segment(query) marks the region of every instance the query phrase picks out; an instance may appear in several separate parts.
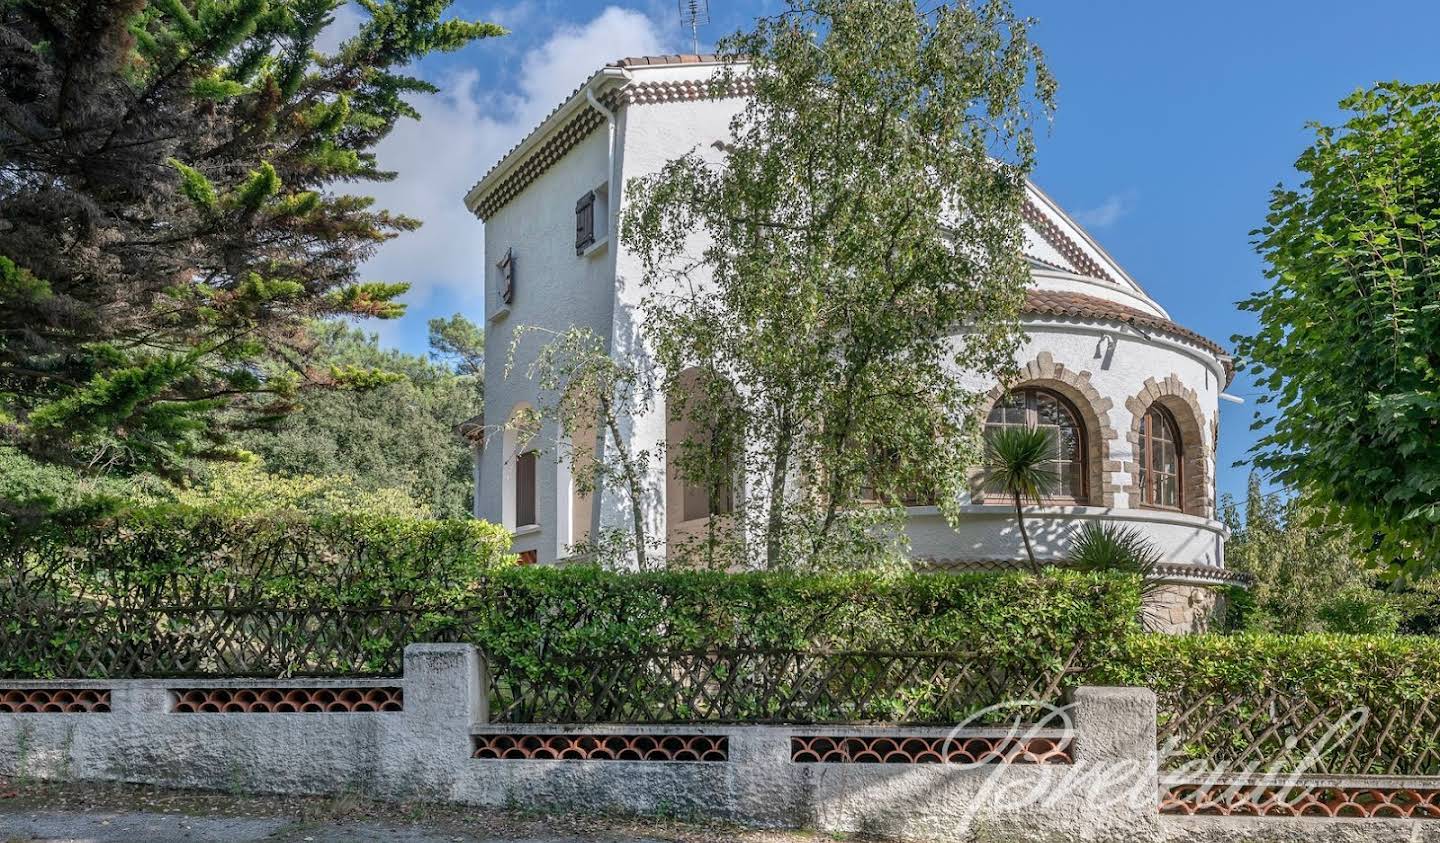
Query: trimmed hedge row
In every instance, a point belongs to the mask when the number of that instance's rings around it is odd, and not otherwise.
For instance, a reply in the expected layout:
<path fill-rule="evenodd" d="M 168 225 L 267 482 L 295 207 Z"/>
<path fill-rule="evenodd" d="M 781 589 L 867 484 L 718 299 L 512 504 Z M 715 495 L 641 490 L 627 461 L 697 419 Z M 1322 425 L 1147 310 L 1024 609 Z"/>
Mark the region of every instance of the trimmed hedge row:
<path fill-rule="evenodd" d="M 469 641 L 484 649 L 497 675 L 496 708 L 514 719 L 789 719 L 945 721 L 1019 694 L 1056 699 L 1081 666 L 1109 658 L 1135 623 L 1138 583 L 1124 577 L 1058 571 L 1042 577 L 670 572 L 620 575 L 591 568 L 517 568 L 504 550 L 504 531 L 476 522 L 419 522 L 347 517 L 313 519 L 167 510 L 122 513 L 97 520 L 8 528 L 0 555 L 0 617 L 5 617 L 0 672 L 10 676 L 89 676 L 398 674 L 405 643 L 427 640 Z"/>
<path fill-rule="evenodd" d="M 40 522 L 0 521 L 0 675 L 103 677 L 216 674 L 267 675 L 375 672 L 395 662 L 397 649 L 425 634 L 430 615 L 473 599 L 486 573 L 514 566 L 506 530 L 478 521 L 429 521 L 352 515 L 314 516 L 281 513 L 247 516 L 176 507 L 103 513 L 74 513 Z"/>
<path fill-rule="evenodd" d="M 1086 679 L 1097 683 L 1146 686 L 1156 690 L 1162 742 L 1171 754 L 1162 762 L 1174 769 L 1199 761 L 1239 769 L 1367 774 L 1440 775 L 1440 640 L 1428 637 L 1337 635 L 1286 636 L 1254 633 L 1231 635 L 1178 636 L 1138 635 L 1129 637 L 1111 662 L 1094 667 Z"/>

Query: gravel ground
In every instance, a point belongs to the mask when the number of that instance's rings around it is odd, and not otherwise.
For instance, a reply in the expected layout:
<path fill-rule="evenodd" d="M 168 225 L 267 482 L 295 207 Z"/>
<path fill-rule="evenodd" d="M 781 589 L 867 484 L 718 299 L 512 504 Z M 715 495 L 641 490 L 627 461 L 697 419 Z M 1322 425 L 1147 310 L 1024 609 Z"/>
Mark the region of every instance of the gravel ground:
<path fill-rule="evenodd" d="M 259 797 L 99 783 L 63 784 L 0 779 L 0 842 L 63 841 L 78 843 L 248 843 L 255 841 L 346 843 L 353 841 L 394 841 L 401 843 L 711 843 L 813 843 L 824 838 L 804 833 L 758 832 L 714 824 L 585 816 L 543 817 L 438 804 L 380 802 L 357 796 L 325 797 Z"/>

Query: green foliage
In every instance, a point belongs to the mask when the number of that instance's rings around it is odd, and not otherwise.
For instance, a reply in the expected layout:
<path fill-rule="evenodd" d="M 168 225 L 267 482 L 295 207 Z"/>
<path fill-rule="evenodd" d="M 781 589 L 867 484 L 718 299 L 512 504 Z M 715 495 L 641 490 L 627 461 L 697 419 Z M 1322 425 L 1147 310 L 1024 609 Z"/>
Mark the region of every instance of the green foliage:
<path fill-rule="evenodd" d="M 1032 570 L 1038 572 L 1040 567 L 1035 558 L 1025 524 L 1022 503 L 1039 503 L 1058 485 L 1059 475 L 1054 467 L 1056 448 L 1053 432 L 1044 428 L 1005 427 L 985 434 L 985 473 L 987 486 L 998 490 L 1012 499 L 1025 549 Z"/>
<path fill-rule="evenodd" d="M 1291 634 L 1322 631 L 1326 628 L 1318 613 L 1319 606 L 1339 593 L 1370 586 L 1372 579 L 1357 555 L 1353 536 L 1342 527 L 1320 523 L 1313 508 L 1300 495 L 1263 494 L 1257 477 L 1252 475 L 1243 509 L 1228 496 L 1221 501 L 1221 518 L 1232 531 L 1226 546 L 1226 562 L 1228 569 L 1252 575 L 1253 607 L 1245 619 L 1248 629 Z"/>
<path fill-rule="evenodd" d="M 959 422 L 979 401 L 952 376 L 955 367 L 984 376 L 1011 369 L 1019 337 L 1016 318 L 1028 272 L 1023 260 L 1020 209 L 1033 151 L 1031 118 L 1049 108 L 1054 86 L 1021 18 L 1003 1 L 930 6 L 907 0 L 819 0 L 790 3 L 750 31 L 724 40 L 718 50 L 749 62 L 719 75 L 718 93 L 742 84 L 754 92 L 731 125 L 719 166 L 696 151 L 627 186 L 622 238 L 641 260 L 645 326 L 666 379 L 658 391 L 675 395 L 681 379 L 698 370 L 706 389 L 685 410 L 702 420 L 724 421 L 727 429 L 680 444 L 686 480 L 707 487 L 743 481 L 763 491 L 746 497 L 737 516 L 762 545 L 747 552 L 770 567 L 832 568 L 896 551 L 903 509 L 862 505 L 862 489 L 875 489 L 882 501 L 899 501 L 906 490 L 927 489 L 949 516 L 978 450 L 977 438 Z"/>
<path fill-rule="evenodd" d="M 629 574 L 582 568 L 513 568 L 506 530 L 476 521 L 424 521 L 355 514 L 312 516 L 294 512 L 240 513 L 170 507 L 105 514 L 67 513 L 36 523 L 0 525 L 0 613 L 13 628 L 0 667 L 6 675 L 126 675 L 168 673 L 397 673 L 405 643 L 430 640 L 472 641 L 484 651 L 504 695 L 537 688 L 527 703 L 541 720 L 559 717 L 547 689 L 573 687 L 597 667 L 634 670 L 629 685 L 604 687 L 602 695 L 654 706 L 670 702 L 676 677 L 653 669 L 653 657 L 743 652 L 727 699 L 692 703 L 680 716 L 728 719 L 775 715 L 761 704 L 794 680 L 767 673 L 770 653 L 832 660 L 834 702 L 797 702 L 798 716 L 824 716 L 826 704 L 880 718 L 901 710 L 926 718 L 956 718 L 1010 694 L 1061 693 L 1078 665 L 1111 660 L 1133 625 L 1138 599 L 1133 577 L 1048 571 L 1044 577 L 680 572 Z M 988 677 L 973 687 L 958 673 L 913 676 L 844 660 L 844 652 L 938 653 Z M 233 608 L 217 629 L 213 604 Z M 846 696 L 845 688 L 874 688 L 879 694 Z M 769 688 L 773 694 L 749 697 L 742 688 Z M 26 619 L 31 612 L 45 612 L 44 624 Z"/>
<path fill-rule="evenodd" d="M 447 319 L 443 318 L 430 319 L 428 323 L 430 352 L 432 359 L 446 363 L 453 367 L 457 373 L 483 380 L 484 370 L 484 351 L 485 345 L 483 329 L 457 312 Z"/>
<path fill-rule="evenodd" d="M 453 607 L 466 601 L 487 573 L 514 563 L 508 531 L 480 520 L 427 520 L 362 512 L 306 513 L 296 509 L 238 510 L 174 505 L 153 507 L 80 507 L 37 519 L 0 519 L 0 546 L 4 563 L 0 573 L 0 615 L 11 618 L 41 606 L 56 619 L 74 614 L 76 643 L 85 647 L 87 611 L 98 635 L 107 610 L 118 611 L 114 623 L 125 625 L 124 609 L 173 614 L 178 621 L 190 610 L 199 615 L 222 603 L 246 611 L 277 612 L 295 607 L 322 608 Z M 159 626 L 150 634 L 163 635 L 163 617 Z"/>
<path fill-rule="evenodd" d="M 1108 522 L 1091 522 L 1085 523 L 1075 539 L 1069 554 L 1070 565 L 1080 570 L 1101 570 L 1124 571 L 1139 574 L 1151 572 L 1160 561 L 1160 554 L 1154 546 L 1137 528 L 1124 526 Z"/>
<path fill-rule="evenodd" d="M 1138 528 L 1107 522 L 1088 521 L 1084 524 L 1074 540 L 1069 552 L 1068 566 L 1080 571 L 1105 571 L 1136 576 L 1141 584 L 1142 609 L 1140 614 L 1142 626 L 1148 630 L 1160 629 L 1165 620 L 1151 603 L 1151 598 L 1162 592 L 1164 588 L 1157 569 L 1163 560 L 1160 551 Z"/>
<path fill-rule="evenodd" d="M 318 345 L 309 357 L 312 366 L 324 366 L 331 380 L 348 388 L 341 391 L 311 392 L 292 410 L 265 427 L 241 432 L 233 437 L 234 444 L 260 457 L 266 473 L 335 487 L 349 484 L 356 493 L 382 496 L 390 511 L 397 511 L 399 497 L 413 501 L 430 517 L 460 518 L 469 513 L 473 489 L 470 453 L 455 432 L 457 426 L 481 412 L 480 380 L 472 375 L 455 373 L 417 356 L 380 348 L 377 337 L 339 322 L 311 324 L 309 330 Z"/>
<path fill-rule="evenodd" d="M 426 520 L 434 517 L 431 507 L 413 498 L 407 489 L 380 486 L 370 477 L 368 483 L 344 474 L 280 476 L 266 471 L 259 462 L 215 463 L 201 467 L 194 484 L 173 493 L 175 503 L 196 511 L 211 511 L 233 515 L 300 514 L 315 516 L 353 515 L 380 518 Z"/>
<path fill-rule="evenodd" d="M 1435 569 L 1440 560 L 1440 452 L 1435 421 L 1440 414 L 1440 170 L 1434 165 L 1440 142 L 1440 84 L 1383 83 L 1340 101 L 1351 114 L 1341 127 L 1315 125 L 1316 142 L 1295 162 L 1304 179 L 1299 189 L 1277 188 L 1256 243 L 1273 284 L 1240 304 L 1258 315 L 1260 332 L 1237 340 L 1237 349 L 1270 394 L 1260 400 L 1274 404 L 1272 430 L 1259 441 L 1253 461 L 1304 493 L 1327 514 L 1366 538 L 1377 536 L 1398 569 L 1415 576 Z"/>
<path fill-rule="evenodd" d="M 1384 593 L 1372 588 L 1354 588 L 1323 601 L 1317 609 L 1317 616 L 1327 632 L 1343 634 L 1368 635 L 1393 635 L 1398 631 L 1402 620 L 1401 612 Z"/>
<path fill-rule="evenodd" d="M 1437 742 L 1427 704 L 1440 696 L 1440 642 L 1433 638 L 1380 635 L 1321 635 L 1287 636 L 1257 633 L 1227 636 L 1136 635 L 1128 639 L 1119 657 L 1087 675 L 1087 683 L 1150 686 L 1157 694 L 1163 727 L 1188 713 L 1191 725 L 1181 730 L 1180 758 L 1229 759 L 1269 739 L 1274 745 L 1259 760 L 1267 769 L 1288 770 L 1287 764 L 1314 748 L 1323 752 L 1307 769 L 1354 773 L 1395 771 L 1435 775 Z M 1322 747 L 1315 745 L 1328 727 L 1358 707 L 1370 714 L 1355 737 Z M 1302 733 L 1277 719 L 1295 713 L 1307 723 L 1317 716 L 1326 720 L 1315 730 Z M 1298 747 L 1280 745 L 1294 732 Z M 1345 757 L 1351 746 L 1359 748 L 1356 757 Z M 1376 744 L 1388 735 L 1388 744 Z"/>
<path fill-rule="evenodd" d="M 0 120 L 0 201 L 5 209 L 0 245 L 0 439 L 36 459 L 93 474 L 176 476 L 192 461 L 230 454 L 229 435 L 284 415 L 306 393 L 340 385 L 307 362 L 306 324 L 315 319 L 400 316 L 404 283 L 358 281 L 357 270 L 380 244 L 420 224 L 342 190 L 395 177 L 377 167 L 374 151 L 400 119 L 420 116 L 408 97 L 436 89 L 406 71 L 424 56 L 504 33 L 497 25 L 446 18 L 452 0 L 365 0 L 359 30 L 329 55 L 315 48 L 344 0 L 172 0 L 95 4 L 69 2 L 0 3 Z"/>

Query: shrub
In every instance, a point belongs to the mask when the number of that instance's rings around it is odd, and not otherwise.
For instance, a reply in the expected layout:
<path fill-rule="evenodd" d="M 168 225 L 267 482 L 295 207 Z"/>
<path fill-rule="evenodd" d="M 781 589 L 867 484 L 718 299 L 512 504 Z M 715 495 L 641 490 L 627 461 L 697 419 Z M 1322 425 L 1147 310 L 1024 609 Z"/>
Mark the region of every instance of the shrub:
<path fill-rule="evenodd" d="M 998 576 L 672 572 L 622 575 L 593 569 L 527 569 L 501 571 L 489 579 L 485 603 L 463 617 L 456 636 L 482 647 L 501 679 L 491 703 L 500 718 L 572 721 L 708 720 L 954 722 L 979 709 L 1012 699 L 1058 701 L 1083 664 L 1111 657 L 1133 627 L 1139 596 L 1134 578 L 1070 572 Z"/>
<path fill-rule="evenodd" d="M 1249 633 L 1230 636 L 1137 635 L 1128 639 L 1119 658 L 1088 673 L 1088 683 L 1148 686 L 1158 694 L 1162 743 L 1173 738 L 1181 756 L 1168 765 L 1187 759 L 1281 772 L 1301 767 L 1316 773 L 1440 775 L 1440 641 L 1431 638 L 1376 635 L 1281 635 Z M 1354 732 L 1325 736 L 1328 728 L 1358 709 L 1366 713 Z M 1313 761 L 1302 759 L 1313 751 Z"/>
<path fill-rule="evenodd" d="M 1134 577 L 1074 572 L 995 576 L 676 572 L 625 574 L 590 568 L 519 568 L 508 564 L 503 530 L 477 522 L 430 522 L 344 516 L 244 516 L 171 509 L 129 512 L 89 521 L 10 528 L 0 580 L 0 613 L 9 625 L 0 671 L 21 676 L 397 674 L 407 642 L 470 641 L 483 650 L 496 677 L 494 708 L 502 718 L 542 720 L 721 720 L 740 719 L 953 721 L 980 707 L 1011 699 L 1058 699 L 1083 665 L 1115 657 L 1139 606 Z"/>
<path fill-rule="evenodd" d="M 394 648 L 427 633 L 428 613 L 473 598 L 487 573 L 513 564 L 506 530 L 475 520 L 432 521 L 347 514 L 308 516 L 293 512 L 242 514 L 176 506 L 97 513 L 73 510 L 41 521 L 0 521 L 0 631 L 0 672 L 12 675 L 107 676 L 215 673 L 370 672 L 392 663 Z"/>
<path fill-rule="evenodd" d="M 1401 612 L 1389 595 L 1372 588 L 1360 587 L 1349 589 L 1322 603 L 1317 612 L 1317 616 L 1327 632 L 1345 634 L 1392 635 L 1398 631 L 1402 620 Z"/>

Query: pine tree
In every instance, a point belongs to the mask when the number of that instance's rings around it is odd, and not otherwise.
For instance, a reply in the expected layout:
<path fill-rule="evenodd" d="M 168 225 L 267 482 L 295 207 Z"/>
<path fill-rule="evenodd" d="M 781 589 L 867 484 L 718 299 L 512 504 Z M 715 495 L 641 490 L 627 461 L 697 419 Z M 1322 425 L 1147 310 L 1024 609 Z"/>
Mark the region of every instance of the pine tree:
<path fill-rule="evenodd" d="M 373 150 L 401 118 L 419 118 L 408 98 L 436 90 L 403 70 L 428 52 L 453 50 L 504 31 L 492 24 L 442 18 L 452 0 L 357 0 L 365 23 L 331 55 L 316 51 L 316 40 L 345 0 L 0 0 L 0 438 L 40 459 L 95 471 L 172 472 L 185 457 L 222 455 L 231 428 L 253 428 L 283 417 L 305 390 L 368 384 L 366 372 L 316 365 L 306 326 L 319 317 L 398 317 L 403 283 L 362 281 L 356 269 L 381 243 L 419 224 L 337 187 L 395 178 L 378 167 Z"/>

